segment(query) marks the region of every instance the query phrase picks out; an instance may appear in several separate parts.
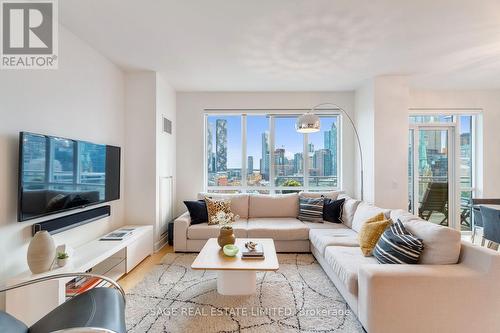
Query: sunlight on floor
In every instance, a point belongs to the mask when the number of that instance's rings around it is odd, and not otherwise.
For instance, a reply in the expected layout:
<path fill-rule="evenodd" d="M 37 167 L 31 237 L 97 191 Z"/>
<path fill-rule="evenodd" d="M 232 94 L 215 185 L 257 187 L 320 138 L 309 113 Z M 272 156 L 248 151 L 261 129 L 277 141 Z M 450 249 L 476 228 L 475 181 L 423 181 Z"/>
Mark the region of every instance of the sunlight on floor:
<path fill-rule="evenodd" d="M 143 280 L 146 275 L 154 268 L 154 266 L 160 263 L 162 258 L 168 253 L 173 253 L 173 246 L 166 245 L 161 249 L 157 252 L 150 256 L 145 259 L 129 273 L 124 276 L 118 280 L 118 282 L 126 292 L 130 291 L 136 284 Z"/>

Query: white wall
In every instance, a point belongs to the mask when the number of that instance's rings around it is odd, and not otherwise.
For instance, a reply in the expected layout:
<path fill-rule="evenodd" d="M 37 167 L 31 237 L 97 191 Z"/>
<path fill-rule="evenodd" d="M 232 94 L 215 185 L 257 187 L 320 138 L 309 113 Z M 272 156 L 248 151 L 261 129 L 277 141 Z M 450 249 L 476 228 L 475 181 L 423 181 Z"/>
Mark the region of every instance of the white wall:
<path fill-rule="evenodd" d="M 378 76 L 368 81 L 356 91 L 356 124 L 360 133 L 360 139 L 364 155 L 364 200 L 382 207 L 407 209 L 407 180 L 408 122 L 409 90 L 407 80 L 405 76 Z M 355 176 L 357 195 L 359 199 L 359 177 L 357 172 Z M 359 171 L 358 159 L 356 165 Z"/>
<path fill-rule="evenodd" d="M 363 152 L 363 167 L 364 171 L 363 180 L 364 180 L 363 199 L 368 202 L 374 202 L 375 194 L 374 167 L 374 152 L 375 130 L 375 111 L 374 84 L 373 80 L 369 80 L 362 85 L 355 93 L 355 117 L 354 121 L 357 129 L 360 140 L 361 148 Z M 358 151 L 356 151 L 355 157 L 355 172 L 354 176 L 355 182 L 355 198 L 361 198 L 360 156 Z"/>
<path fill-rule="evenodd" d="M 126 206 L 125 213 L 127 224 L 137 224 L 154 225 L 156 218 L 156 105 L 156 73 L 149 71 L 126 73 L 126 105 L 125 120 L 127 153 L 125 157 L 125 181 L 127 185 L 125 193 Z"/>
<path fill-rule="evenodd" d="M 420 113 L 431 113 L 438 109 L 459 112 L 467 112 L 468 109 L 480 109 L 479 126 L 479 137 L 483 139 L 478 143 L 478 160 L 479 160 L 477 176 L 477 197 L 492 197 L 496 198 L 500 197 L 500 91 L 496 90 L 468 91 L 442 91 L 420 90 L 412 90 L 410 93 L 410 108 L 428 109 L 417 111 Z"/>
<path fill-rule="evenodd" d="M 36 221 L 16 222 L 17 200 L 18 145 L 18 131 L 28 131 L 90 141 L 98 143 L 124 146 L 124 75 L 116 66 L 60 25 L 59 32 L 59 41 L 60 49 L 58 70 L 28 70 L 0 71 L 0 286 L 9 277 L 27 269 L 26 258 L 27 245 L 31 239 L 31 225 Z M 124 204 L 122 200 L 111 202 L 112 214 L 110 218 L 104 219 L 55 235 L 56 242 L 77 246 L 104 233 L 113 228 L 120 226 L 123 222 Z M 122 194 L 124 187 L 124 183 L 122 178 Z"/>
<path fill-rule="evenodd" d="M 375 79 L 375 117 L 374 128 L 375 132 L 374 149 L 374 171 L 375 187 L 374 200 L 375 204 L 381 207 L 407 209 L 408 205 L 407 195 L 408 191 L 408 154 L 409 90 L 407 77 L 401 76 L 380 76 Z"/>
<path fill-rule="evenodd" d="M 162 117 L 165 116 L 175 122 L 175 92 L 158 73 L 150 71 L 136 71 L 126 73 L 126 114 L 125 118 L 127 155 L 125 159 L 126 187 L 125 197 L 127 204 L 125 210 L 127 224 L 140 224 L 153 225 L 155 232 L 155 245 L 157 249 L 160 245 L 160 237 L 162 232 L 160 210 L 163 205 L 168 205 L 167 209 L 172 210 L 172 200 L 165 198 L 168 202 L 160 202 L 160 183 L 161 177 L 175 177 L 175 136 L 175 126 L 171 135 L 162 132 Z"/>
<path fill-rule="evenodd" d="M 500 136 L 498 132 L 500 124 L 500 90 L 465 91 L 425 90 L 409 89 L 406 76 L 381 76 L 368 81 L 356 92 L 356 123 L 360 133 L 364 154 L 365 178 L 365 199 L 382 207 L 399 208 L 406 208 L 408 193 L 407 186 L 408 123 L 409 109 L 417 109 L 420 114 L 445 112 L 466 113 L 479 112 L 477 128 L 478 132 L 476 180 L 476 197 L 500 197 Z M 360 184 L 357 171 L 355 176 L 356 190 Z"/>
<path fill-rule="evenodd" d="M 205 108 L 266 109 L 309 108 L 321 102 L 332 102 L 345 109 L 352 117 L 354 110 L 354 92 L 256 92 L 240 93 L 232 92 L 228 93 L 220 92 L 179 92 L 177 96 L 177 150 L 176 215 L 186 210 L 182 201 L 194 199 L 199 191 L 203 190 L 204 160 L 204 140 L 203 135 L 204 131 L 203 116 Z M 353 135 L 349 124 L 344 121 L 343 130 L 342 161 L 343 189 L 353 194 L 353 164 L 354 160 L 353 153 Z"/>
<path fill-rule="evenodd" d="M 176 193 L 175 191 L 176 173 L 176 138 L 177 134 L 176 125 L 176 95 L 174 90 L 162 76 L 158 74 L 156 80 L 156 130 L 157 134 L 156 141 L 156 152 L 157 162 L 156 183 L 157 213 L 156 226 L 158 237 L 155 245 L 157 249 L 167 240 L 161 239 L 161 233 L 165 231 L 170 219 L 175 218 L 174 213 L 174 205 Z M 172 121 L 172 133 L 168 134 L 163 131 L 163 116 Z M 168 177 L 172 182 L 172 189 L 163 188 L 163 196 L 161 186 L 163 180 L 164 187 L 168 187 Z M 165 210 L 164 216 L 160 213 Z"/>

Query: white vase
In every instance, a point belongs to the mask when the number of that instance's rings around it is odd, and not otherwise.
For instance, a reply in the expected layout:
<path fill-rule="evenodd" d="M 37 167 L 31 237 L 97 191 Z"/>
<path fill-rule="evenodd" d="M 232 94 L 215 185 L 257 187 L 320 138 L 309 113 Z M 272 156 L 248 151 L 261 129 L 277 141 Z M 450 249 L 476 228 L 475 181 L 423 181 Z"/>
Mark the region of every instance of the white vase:
<path fill-rule="evenodd" d="M 54 241 L 50 234 L 46 231 L 40 231 L 35 234 L 29 245 L 27 255 L 27 259 L 28 265 L 32 273 L 36 274 L 45 272 L 50 270 L 55 258 L 56 253 L 56 249 Z"/>

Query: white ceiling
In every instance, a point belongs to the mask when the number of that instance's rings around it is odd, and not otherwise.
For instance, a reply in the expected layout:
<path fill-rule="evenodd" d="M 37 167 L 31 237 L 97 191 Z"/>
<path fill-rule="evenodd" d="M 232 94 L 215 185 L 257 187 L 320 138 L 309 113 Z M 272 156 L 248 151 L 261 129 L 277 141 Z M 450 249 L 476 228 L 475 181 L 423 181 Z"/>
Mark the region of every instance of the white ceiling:
<path fill-rule="evenodd" d="M 306 91 L 351 90 L 367 79 L 380 74 L 411 74 L 413 86 L 429 88 L 500 89 L 500 1 L 476 0 L 198 0 L 62 0 L 59 15 L 61 23 L 124 69 L 147 69 L 162 72 L 175 89 L 181 91 Z"/>

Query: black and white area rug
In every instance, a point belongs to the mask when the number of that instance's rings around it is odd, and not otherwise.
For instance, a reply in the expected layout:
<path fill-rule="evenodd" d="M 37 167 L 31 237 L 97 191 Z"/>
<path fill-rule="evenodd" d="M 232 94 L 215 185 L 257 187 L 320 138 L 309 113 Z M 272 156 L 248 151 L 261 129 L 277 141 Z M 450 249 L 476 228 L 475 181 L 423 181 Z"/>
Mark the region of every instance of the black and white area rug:
<path fill-rule="evenodd" d="M 157 266 L 127 295 L 127 307 L 126 314 L 128 331 L 136 333 L 155 332 L 201 332 L 205 333 L 218 332 L 266 333 L 273 332 L 363 332 L 363 329 L 343 298 L 311 254 L 278 254 L 280 269 L 276 272 L 263 272 L 257 274 L 257 294 L 250 296 L 222 296 L 216 292 L 216 273 L 212 271 L 195 271 L 190 268 L 196 254 L 167 254 Z"/>

